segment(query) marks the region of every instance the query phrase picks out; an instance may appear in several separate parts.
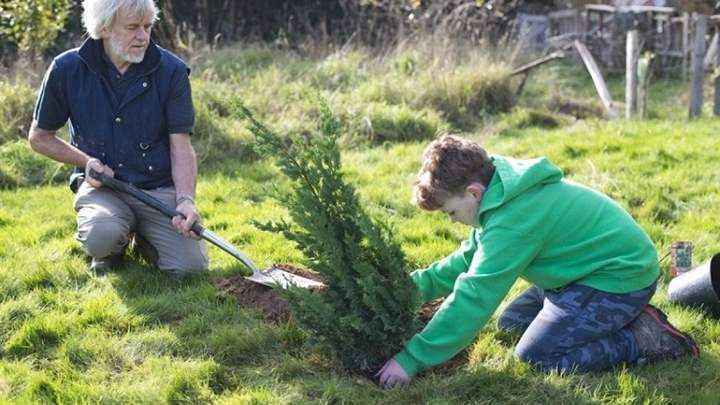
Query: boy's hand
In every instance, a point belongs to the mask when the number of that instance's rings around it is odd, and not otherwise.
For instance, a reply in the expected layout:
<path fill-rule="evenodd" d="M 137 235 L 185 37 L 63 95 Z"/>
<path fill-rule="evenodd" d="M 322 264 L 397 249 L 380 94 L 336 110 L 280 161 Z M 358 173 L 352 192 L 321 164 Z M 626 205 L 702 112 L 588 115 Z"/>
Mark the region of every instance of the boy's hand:
<path fill-rule="evenodd" d="M 400 386 L 410 384 L 411 378 L 394 358 L 388 360 L 379 372 L 375 376 L 379 378 L 379 384 L 385 388 L 390 388 L 396 386 Z"/>

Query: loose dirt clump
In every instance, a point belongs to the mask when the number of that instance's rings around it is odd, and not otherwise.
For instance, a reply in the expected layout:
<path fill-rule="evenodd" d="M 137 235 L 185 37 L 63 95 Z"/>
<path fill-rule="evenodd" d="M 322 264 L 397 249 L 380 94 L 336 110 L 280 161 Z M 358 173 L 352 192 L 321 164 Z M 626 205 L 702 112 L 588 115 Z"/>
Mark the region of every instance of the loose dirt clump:
<path fill-rule="evenodd" d="M 216 284 L 220 289 L 236 297 L 239 305 L 244 308 L 258 309 L 265 320 L 277 323 L 288 321 L 291 317 L 289 303 L 281 297 L 275 289 L 251 281 L 240 275 L 222 279 Z M 422 305 L 418 312 L 418 319 L 417 332 L 421 331 L 429 322 L 442 304 L 445 299 L 439 298 Z M 460 353 L 450 360 L 432 369 L 433 372 L 440 373 L 448 372 L 468 362 L 468 348 Z M 321 282 L 323 281 L 317 274 L 286 264 L 275 264 L 270 267 L 278 268 L 291 273 Z"/>
<path fill-rule="evenodd" d="M 290 319 L 290 310 L 289 303 L 278 294 L 273 288 L 248 280 L 244 276 L 240 275 L 222 279 L 216 285 L 227 293 L 231 294 L 236 297 L 240 306 L 246 308 L 258 309 L 262 314 L 264 319 L 277 323 L 284 322 Z M 284 264 L 273 264 L 270 268 L 276 268 L 317 281 L 322 281 L 318 275 L 290 265 Z"/>
<path fill-rule="evenodd" d="M 444 298 L 438 298 L 422 305 L 418 312 L 418 318 L 417 331 L 419 332 L 423 330 L 433 317 L 444 301 Z M 444 374 L 449 372 L 460 366 L 467 364 L 469 357 L 469 346 L 449 360 L 441 364 L 434 367 L 429 370 L 435 373 Z"/>

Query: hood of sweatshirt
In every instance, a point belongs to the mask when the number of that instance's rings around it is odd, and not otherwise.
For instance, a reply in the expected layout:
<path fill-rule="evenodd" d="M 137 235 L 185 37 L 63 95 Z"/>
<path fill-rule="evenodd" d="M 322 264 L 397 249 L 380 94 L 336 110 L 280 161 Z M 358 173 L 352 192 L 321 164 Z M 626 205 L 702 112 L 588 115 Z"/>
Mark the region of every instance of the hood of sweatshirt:
<path fill-rule="evenodd" d="M 538 185 L 559 182 L 563 177 L 562 171 L 543 157 L 524 160 L 511 158 L 495 155 L 492 160 L 496 170 L 482 199 L 478 213 L 481 218 L 484 213 L 510 201 L 527 190 Z"/>

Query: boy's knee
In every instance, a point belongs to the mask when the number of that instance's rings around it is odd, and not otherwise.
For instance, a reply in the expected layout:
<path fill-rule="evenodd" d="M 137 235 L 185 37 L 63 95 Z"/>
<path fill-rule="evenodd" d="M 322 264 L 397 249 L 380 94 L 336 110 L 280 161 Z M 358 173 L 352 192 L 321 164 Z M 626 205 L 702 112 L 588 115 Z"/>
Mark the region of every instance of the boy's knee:
<path fill-rule="evenodd" d="M 496 320 L 496 327 L 499 331 L 506 332 L 513 332 L 516 328 L 516 322 L 508 317 L 504 313 Z"/>
<path fill-rule="evenodd" d="M 82 245 L 87 254 L 95 258 L 102 258 L 120 253 L 124 249 L 128 242 L 128 230 L 126 225 L 117 221 L 103 219 L 88 224 L 78 231 L 77 239 Z"/>
<path fill-rule="evenodd" d="M 534 364 L 540 356 L 538 356 L 536 352 L 532 350 L 525 346 L 517 345 L 514 351 L 515 358 L 524 362 Z"/>
<path fill-rule="evenodd" d="M 522 361 L 530 364 L 534 366 L 538 366 L 544 369 L 543 365 L 547 364 L 550 359 L 548 358 L 547 354 L 543 352 L 540 348 L 534 345 L 524 345 L 522 341 L 515 347 L 514 356 L 518 359 Z"/>
<path fill-rule="evenodd" d="M 529 324 L 521 321 L 510 315 L 505 311 L 496 321 L 496 326 L 499 331 L 516 335 L 521 335 L 527 328 Z"/>
<path fill-rule="evenodd" d="M 536 350 L 531 347 L 518 345 L 514 352 L 514 356 L 521 361 L 529 364 L 532 366 L 544 371 L 550 371 L 554 370 L 558 371 L 562 371 L 570 368 L 562 364 L 564 363 L 562 356 L 558 357 L 557 355 L 551 355 L 540 350 Z"/>

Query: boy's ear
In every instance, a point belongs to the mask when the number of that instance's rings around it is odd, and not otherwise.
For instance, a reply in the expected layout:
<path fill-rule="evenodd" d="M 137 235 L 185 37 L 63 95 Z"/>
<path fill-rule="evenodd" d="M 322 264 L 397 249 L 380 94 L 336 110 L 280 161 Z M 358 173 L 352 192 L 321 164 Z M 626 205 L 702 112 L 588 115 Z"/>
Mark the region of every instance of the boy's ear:
<path fill-rule="evenodd" d="M 486 187 L 480 183 L 474 182 L 472 183 L 466 187 L 466 192 L 470 193 L 471 194 L 475 197 L 477 201 L 480 201 L 486 189 Z"/>

